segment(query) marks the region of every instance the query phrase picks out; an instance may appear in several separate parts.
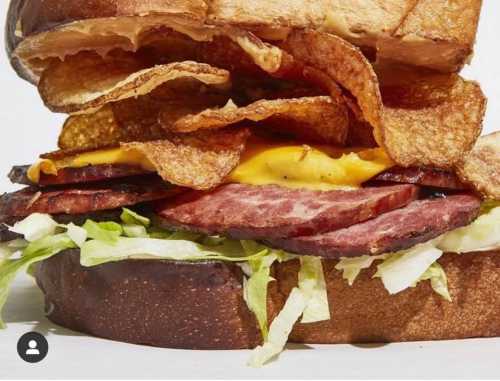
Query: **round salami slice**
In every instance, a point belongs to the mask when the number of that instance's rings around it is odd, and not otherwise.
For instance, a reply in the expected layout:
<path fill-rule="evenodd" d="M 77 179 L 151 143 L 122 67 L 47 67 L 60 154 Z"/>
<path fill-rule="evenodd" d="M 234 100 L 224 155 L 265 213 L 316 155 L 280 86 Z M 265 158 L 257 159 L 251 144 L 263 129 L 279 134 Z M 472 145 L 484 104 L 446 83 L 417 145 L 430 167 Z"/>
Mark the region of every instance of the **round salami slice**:
<path fill-rule="evenodd" d="M 367 220 L 385 212 L 405 206 L 418 197 L 419 190 L 417 186 L 407 184 L 383 187 L 366 188 L 350 191 L 339 190 L 327 191 L 317 191 L 305 189 L 291 189 L 275 185 L 257 186 L 242 184 L 226 184 L 210 192 L 189 192 L 159 204 L 156 211 L 159 217 L 159 221 L 164 227 L 199 232 L 207 234 L 220 234 L 239 239 L 254 239 L 283 238 L 320 233 L 349 226 Z"/>
<path fill-rule="evenodd" d="M 414 245 L 428 241 L 446 232 L 469 224 L 479 214 L 481 200 L 473 195 L 461 194 L 441 198 L 427 199 L 414 201 L 405 207 L 382 214 L 371 220 L 344 228 L 321 234 L 283 239 L 276 239 L 266 240 L 267 245 L 299 254 L 320 256 L 334 259 L 342 257 L 349 257 L 387 253 L 410 248 Z"/>
<path fill-rule="evenodd" d="M 53 175 L 41 174 L 38 186 L 50 186 L 86 183 L 133 176 L 150 173 L 138 166 L 122 164 L 103 164 L 101 165 L 93 165 L 77 168 L 65 168 L 59 169 L 57 175 Z M 9 178 L 13 183 L 29 185 L 34 185 L 29 179 L 27 175 L 30 166 L 14 166 L 9 174 Z"/>
<path fill-rule="evenodd" d="M 108 210 L 133 205 L 144 202 L 162 199 L 178 193 L 179 189 L 164 182 L 157 176 L 143 176 L 126 182 L 101 184 L 97 186 L 83 186 L 66 189 L 42 189 L 30 187 L 0 197 L 0 216 L 6 218 L 27 216 L 32 213 L 65 214 L 80 214 L 103 210 Z"/>

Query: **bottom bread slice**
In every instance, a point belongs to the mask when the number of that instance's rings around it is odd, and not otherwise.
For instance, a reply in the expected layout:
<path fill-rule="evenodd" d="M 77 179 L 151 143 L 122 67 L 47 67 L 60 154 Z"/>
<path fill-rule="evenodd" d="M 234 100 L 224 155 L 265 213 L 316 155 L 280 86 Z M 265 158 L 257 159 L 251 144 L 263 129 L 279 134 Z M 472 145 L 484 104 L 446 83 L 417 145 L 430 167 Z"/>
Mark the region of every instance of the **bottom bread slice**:
<path fill-rule="evenodd" d="M 37 282 L 45 294 L 47 314 L 50 320 L 65 327 L 100 337 L 132 343 L 174 348 L 199 349 L 230 349 L 253 348 L 261 343 L 261 336 L 254 316 L 248 309 L 242 295 L 242 273 L 239 267 L 231 263 L 209 262 L 196 263 L 149 260 L 129 260 L 87 268 L 79 265 L 79 252 L 74 250 L 61 253 L 37 265 L 35 271 Z M 396 295 L 389 295 L 379 278 L 373 279 L 374 268 L 362 272 L 353 286 L 349 286 L 339 271 L 334 269 L 335 260 L 324 260 L 324 267 L 331 313 L 331 320 L 322 322 L 296 325 L 290 336 L 290 342 L 307 343 L 353 343 L 431 340 L 500 336 L 500 251 L 462 254 L 445 254 L 439 261 L 447 273 L 452 302 L 445 301 L 431 289 L 429 282 L 425 281 Z M 269 285 L 268 308 L 270 322 L 282 307 L 290 291 L 297 283 L 298 261 L 294 260 L 273 266 L 273 276 L 277 279 Z"/>

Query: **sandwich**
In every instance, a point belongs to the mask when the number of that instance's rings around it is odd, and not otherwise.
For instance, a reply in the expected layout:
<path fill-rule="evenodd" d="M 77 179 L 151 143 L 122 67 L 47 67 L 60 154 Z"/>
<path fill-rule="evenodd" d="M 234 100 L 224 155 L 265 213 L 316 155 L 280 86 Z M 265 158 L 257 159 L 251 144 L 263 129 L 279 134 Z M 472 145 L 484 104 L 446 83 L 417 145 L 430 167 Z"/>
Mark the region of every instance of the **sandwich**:
<path fill-rule="evenodd" d="M 487 101 L 478 84 L 457 74 L 472 55 L 482 1 L 457 0 L 452 8 L 447 1 L 408 0 L 379 2 L 311 1 L 163 1 L 99 0 L 88 2 L 73 0 L 35 1 L 11 0 L 6 29 L 8 54 L 17 74 L 36 85 L 43 102 L 51 111 L 68 114 L 58 139 L 58 149 L 10 172 L 11 181 L 24 187 L 0 197 L 0 308 L 5 304 L 10 285 L 17 273 L 27 269 L 45 295 L 46 316 L 56 324 L 95 336 L 137 344 L 186 349 L 253 349 L 249 365 L 260 366 L 281 353 L 287 342 L 329 344 L 453 339 L 500 336 L 500 132 L 480 136 Z"/>

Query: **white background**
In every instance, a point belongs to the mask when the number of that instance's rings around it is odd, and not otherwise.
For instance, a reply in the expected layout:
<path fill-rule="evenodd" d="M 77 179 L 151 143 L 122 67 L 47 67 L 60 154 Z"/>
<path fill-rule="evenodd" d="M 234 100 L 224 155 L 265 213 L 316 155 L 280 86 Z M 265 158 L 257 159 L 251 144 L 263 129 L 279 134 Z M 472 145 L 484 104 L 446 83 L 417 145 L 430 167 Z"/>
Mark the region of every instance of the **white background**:
<path fill-rule="evenodd" d="M 279 360 L 260 370 L 244 367 L 249 351 L 184 351 L 142 347 L 92 338 L 57 327 L 44 319 L 42 295 L 28 278 L 22 277 L 14 286 L 4 314 L 9 326 L 7 330 L 0 332 L 0 378 L 96 378 L 237 378 L 263 378 L 267 377 L 290 378 L 494 378 L 500 378 L 500 339 L 488 339 L 447 342 L 407 343 L 376 346 L 316 346 L 315 351 L 298 346 L 285 352 Z M 43 105 L 35 88 L 15 76 L 4 53 L 0 53 L 0 192 L 15 189 L 5 177 L 12 165 L 30 163 L 41 153 L 55 149 L 57 137 L 64 118 L 60 115 L 52 114 Z M 484 133 L 500 130 L 500 55 L 499 51 L 500 27 L 500 0 L 485 0 L 480 25 L 475 56 L 470 67 L 464 68 L 463 76 L 479 81 L 490 101 L 484 127 Z M 16 343 L 21 334 L 34 329 L 45 334 L 49 342 L 49 355 L 42 363 L 27 365 L 16 354 Z M 3 26 L 8 1 L 0 0 L 0 22 Z"/>

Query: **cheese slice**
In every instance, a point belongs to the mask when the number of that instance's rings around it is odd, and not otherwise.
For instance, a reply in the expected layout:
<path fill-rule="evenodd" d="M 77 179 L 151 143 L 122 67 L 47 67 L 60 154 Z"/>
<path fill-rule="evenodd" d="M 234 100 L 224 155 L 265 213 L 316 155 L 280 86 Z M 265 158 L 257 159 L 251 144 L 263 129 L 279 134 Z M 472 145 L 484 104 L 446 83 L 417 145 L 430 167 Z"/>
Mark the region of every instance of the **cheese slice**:
<path fill-rule="evenodd" d="M 360 187 L 362 183 L 394 165 L 382 148 L 358 150 L 348 149 L 337 149 L 327 146 L 314 146 L 291 144 L 270 144 L 266 142 L 255 141 L 250 142 L 239 165 L 229 176 L 227 181 L 254 185 L 274 184 L 292 188 L 304 188 L 316 190 L 353 189 Z M 43 159 L 32 166 L 28 172 L 29 179 L 36 184 L 39 180 L 40 174 L 57 175 L 58 170 L 64 168 L 77 168 L 91 165 L 114 164 L 126 164 L 140 167 L 149 171 L 155 171 L 154 167 L 149 160 L 140 153 L 135 151 L 126 151 L 121 148 L 115 148 L 89 152 L 58 160 Z"/>
<path fill-rule="evenodd" d="M 283 145 L 271 146 L 267 145 L 257 145 L 247 150 L 240 164 L 229 176 L 229 180 L 233 182 L 257 185 L 275 184 L 291 188 L 306 188 L 315 190 L 354 189 L 360 187 L 362 183 L 394 165 L 382 148 L 359 150 L 334 149 L 330 147 L 320 146 L 313 147 L 305 145 Z"/>

